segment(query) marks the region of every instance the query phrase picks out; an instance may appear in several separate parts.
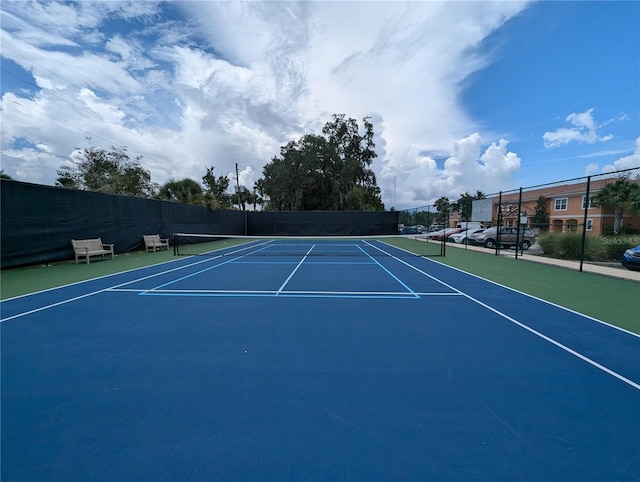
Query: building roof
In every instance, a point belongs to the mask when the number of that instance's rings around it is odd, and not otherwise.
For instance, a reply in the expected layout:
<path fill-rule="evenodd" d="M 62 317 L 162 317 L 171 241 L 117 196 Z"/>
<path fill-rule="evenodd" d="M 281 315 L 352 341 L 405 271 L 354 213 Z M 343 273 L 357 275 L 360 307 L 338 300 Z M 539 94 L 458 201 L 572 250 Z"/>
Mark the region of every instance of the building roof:
<path fill-rule="evenodd" d="M 535 201 L 541 196 L 548 198 L 554 198 L 558 197 L 582 195 L 586 194 L 587 186 L 587 182 L 579 182 L 581 183 L 565 184 L 560 185 L 552 184 L 534 189 L 522 190 L 522 202 L 528 202 Z M 590 187 L 590 194 L 594 194 L 608 184 L 612 182 L 612 178 L 591 180 Z M 517 203 L 520 196 L 519 192 L 511 192 L 507 194 L 502 194 L 502 203 Z M 494 205 L 498 203 L 499 196 L 493 198 Z M 640 184 L 640 180 L 630 180 L 632 181 Z"/>

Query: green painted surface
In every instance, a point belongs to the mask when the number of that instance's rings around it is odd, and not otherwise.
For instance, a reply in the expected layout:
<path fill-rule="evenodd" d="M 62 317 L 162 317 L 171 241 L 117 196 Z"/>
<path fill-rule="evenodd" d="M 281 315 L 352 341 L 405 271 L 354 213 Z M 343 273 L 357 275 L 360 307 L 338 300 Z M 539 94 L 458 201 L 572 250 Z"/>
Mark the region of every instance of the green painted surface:
<path fill-rule="evenodd" d="M 446 256 L 433 258 L 434 260 L 531 295 L 640 334 L 640 283 L 576 271 L 530 261 L 493 255 L 488 249 L 486 253 L 469 250 L 447 247 Z M 426 243 L 409 239 L 398 239 L 394 244 L 405 249 L 418 252 L 425 249 L 421 244 L 430 244 L 436 247 L 437 243 Z"/>
<path fill-rule="evenodd" d="M 434 260 L 601 320 L 640 334 L 640 283 L 622 280 L 545 265 L 525 260 L 517 260 L 464 249 L 448 248 L 445 257 L 433 257 Z M 137 252 L 118 255 L 115 260 L 95 260 L 88 265 L 68 262 L 3 271 L 0 275 L 0 297 L 4 299 L 159 263 L 177 260 L 171 250 L 153 253 Z M 433 256 L 439 254 L 441 247 L 437 244 L 399 238 L 393 240 L 393 244 L 419 254 Z M 211 249 L 227 247 L 234 241 L 212 242 Z"/>

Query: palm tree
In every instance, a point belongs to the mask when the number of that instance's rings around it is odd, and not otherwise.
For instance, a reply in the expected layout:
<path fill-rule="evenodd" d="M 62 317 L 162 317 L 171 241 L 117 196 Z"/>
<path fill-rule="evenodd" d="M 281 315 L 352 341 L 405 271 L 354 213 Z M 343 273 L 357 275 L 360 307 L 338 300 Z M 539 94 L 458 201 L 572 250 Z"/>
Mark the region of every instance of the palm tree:
<path fill-rule="evenodd" d="M 632 192 L 629 201 L 629 210 L 633 213 L 640 213 L 640 184 L 636 184 L 636 188 Z M 640 176 L 635 181 L 640 183 Z"/>
<path fill-rule="evenodd" d="M 613 225 L 614 234 L 618 234 L 622 227 L 622 222 L 624 210 L 634 207 L 632 203 L 637 194 L 636 191 L 640 189 L 640 185 L 631 181 L 626 177 L 619 177 L 615 182 L 605 185 L 594 197 L 594 201 L 600 205 L 606 206 L 610 206 L 614 208 L 614 227 Z"/>
<path fill-rule="evenodd" d="M 448 216 L 449 210 L 451 206 L 450 200 L 445 195 L 435 201 L 434 205 L 439 215 L 440 221 L 444 223 Z"/>
<path fill-rule="evenodd" d="M 202 187 L 198 182 L 189 178 L 178 181 L 174 180 L 168 182 L 162 186 L 158 194 L 158 198 L 162 199 L 192 204 L 202 204 L 204 200 Z"/>

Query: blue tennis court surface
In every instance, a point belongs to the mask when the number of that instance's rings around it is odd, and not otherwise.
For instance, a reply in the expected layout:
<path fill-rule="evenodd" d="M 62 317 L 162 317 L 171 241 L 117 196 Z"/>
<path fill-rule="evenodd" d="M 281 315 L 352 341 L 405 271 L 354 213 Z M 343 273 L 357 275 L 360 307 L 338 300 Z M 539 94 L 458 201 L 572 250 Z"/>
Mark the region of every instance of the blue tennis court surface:
<path fill-rule="evenodd" d="M 479 480 L 640 480 L 640 338 L 636 335 L 376 241 L 327 243 L 302 240 L 289 244 L 260 241 L 166 263 L 2 302 L 2 480 L 195 481 L 343 480 L 366 481 Z"/>

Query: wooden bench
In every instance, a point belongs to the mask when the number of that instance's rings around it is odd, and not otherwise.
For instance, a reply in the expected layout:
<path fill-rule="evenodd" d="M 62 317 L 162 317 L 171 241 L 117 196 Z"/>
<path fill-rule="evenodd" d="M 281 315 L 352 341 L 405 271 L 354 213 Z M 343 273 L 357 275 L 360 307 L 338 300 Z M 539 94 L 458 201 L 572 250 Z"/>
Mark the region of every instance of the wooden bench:
<path fill-rule="evenodd" d="M 72 239 L 72 243 L 75 254 L 75 260 L 76 264 L 79 263 L 79 259 L 83 257 L 86 259 L 86 263 L 89 264 L 91 256 L 101 256 L 103 260 L 106 254 L 110 254 L 113 260 L 114 258 L 114 244 L 103 244 L 100 238 L 91 239 L 77 240 Z"/>
<path fill-rule="evenodd" d="M 161 238 L 156 234 L 154 235 L 143 235 L 145 247 L 146 252 L 154 252 L 157 250 L 168 249 L 169 245 L 169 240 L 165 238 Z"/>

